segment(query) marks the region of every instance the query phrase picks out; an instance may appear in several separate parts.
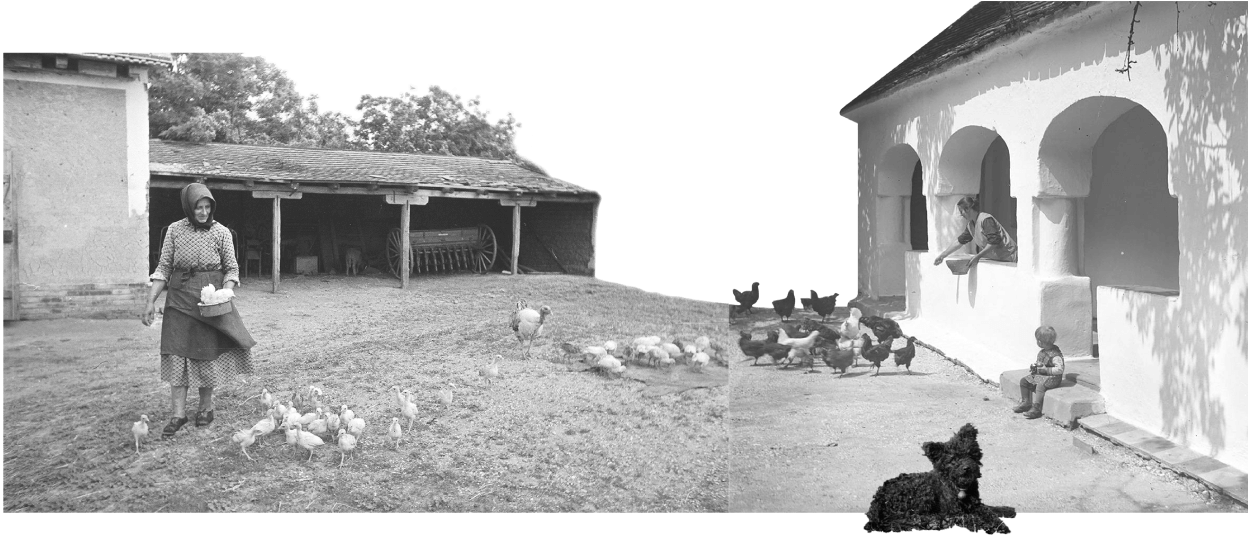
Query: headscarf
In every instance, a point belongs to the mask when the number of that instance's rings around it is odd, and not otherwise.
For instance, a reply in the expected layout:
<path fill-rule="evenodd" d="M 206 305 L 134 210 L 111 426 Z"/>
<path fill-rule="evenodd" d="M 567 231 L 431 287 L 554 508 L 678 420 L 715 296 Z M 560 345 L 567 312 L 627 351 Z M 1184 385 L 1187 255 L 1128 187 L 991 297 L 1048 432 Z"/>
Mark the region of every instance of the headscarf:
<path fill-rule="evenodd" d="M 187 218 L 191 224 L 197 228 L 204 229 L 210 229 L 214 223 L 216 204 L 215 199 L 207 187 L 200 183 L 191 183 L 183 188 L 180 195 L 182 207 Z M 205 223 L 199 223 L 195 216 L 195 207 L 199 200 L 207 198 L 211 201 L 209 217 Z"/>

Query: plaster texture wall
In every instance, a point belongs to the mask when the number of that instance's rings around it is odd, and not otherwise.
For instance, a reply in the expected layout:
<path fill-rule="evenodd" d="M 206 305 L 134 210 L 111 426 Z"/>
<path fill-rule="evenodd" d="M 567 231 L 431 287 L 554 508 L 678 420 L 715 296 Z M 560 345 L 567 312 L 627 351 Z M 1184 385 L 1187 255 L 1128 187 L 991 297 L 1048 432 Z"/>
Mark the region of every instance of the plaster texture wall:
<path fill-rule="evenodd" d="M 1098 222 L 1084 222 L 1094 185 L 1132 193 L 1127 228 L 1166 205 L 1159 197 L 1137 199 L 1129 185 L 1156 168 L 1153 146 L 1146 124 L 1161 127 L 1165 192 L 1177 209 L 1171 225 L 1162 218 L 1148 219 L 1150 233 L 1169 233 L 1178 258 L 1173 274 L 1180 296 L 1144 287 L 1122 297 L 1098 288 L 1098 317 L 1103 390 L 1110 412 L 1242 469 L 1248 469 L 1248 431 L 1242 387 L 1248 386 L 1248 276 L 1248 195 L 1244 176 L 1248 154 L 1248 66 L 1245 56 L 1248 3 L 1181 3 L 1177 22 L 1174 4 L 1142 4 L 1135 29 L 1131 77 L 1115 71 L 1126 63 L 1132 3 L 1095 4 L 996 45 L 968 61 L 847 113 L 859 126 L 859 283 L 866 296 L 906 294 L 908 316 L 938 348 L 947 339 L 976 353 L 957 357 L 986 379 L 996 379 L 1003 369 L 1022 368 L 1036 355 L 1032 332 L 1039 324 L 1053 324 L 1068 358 L 1090 355 L 1093 288 L 1078 261 L 1090 255 L 1081 233 Z M 951 244 L 959 229 L 953 202 L 977 189 L 986 148 L 998 135 L 1009 148 L 1010 193 L 1017 201 L 1018 264 L 983 263 L 961 278 L 932 263 L 937 252 Z M 893 252 L 880 230 L 892 218 L 887 171 L 906 150 L 913 150 L 923 167 L 923 187 L 928 197 L 929 251 Z M 1165 268 L 1145 267 L 1161 256 L 1153 251 L 1100 272 L 1140 280 L 1165 277 Z M 1143 245 L 1133 230 L 1113 225 L 1110 239 L 1137 250 Z M 884 275 L 904 267 L 904 289 L 891 288 Z M 1105 161 L 1110 152 L 1127 155 L 1131 163 Z"/>
<path fill-rule="evenodd" d="M 17 208 L 19 275 L 22 319 L 75 316 L 100 317 L 130 316 L 138 311 L 147 279 L 147 190 L 148 182 L 146 69 L 135 68 L 131 78 L 115 78 L 69 73 L 6 69 L 4 76 L 4 146 L 13 158 L 13 182 L 19 193 Z"/>

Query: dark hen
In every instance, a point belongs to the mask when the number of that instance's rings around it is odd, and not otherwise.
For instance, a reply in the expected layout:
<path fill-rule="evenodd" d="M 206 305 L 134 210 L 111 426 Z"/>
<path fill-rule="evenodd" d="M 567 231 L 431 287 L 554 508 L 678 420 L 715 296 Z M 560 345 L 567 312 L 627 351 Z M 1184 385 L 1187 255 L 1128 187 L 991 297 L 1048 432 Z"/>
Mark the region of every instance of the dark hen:
<path fill-rule="evenodd" d="M 855 353 L 851 344 L 847 347 L 843 347 L 834 344 L 828 351 L 827 355 L 824 357 L 824 361 L 831 369 L 840 369 L 842 376 L 847 372 L 849 368 L 855 361 Z"/>
<path fill-rule="evenodd" d="M 751 290 L 744 292 L 738 291 L 737 289 L 733 289 L 735 300 L 741 305 L 737 308 L 737 312 L 744 312 L 748 311 L 752 312 L 752 306 L 756 303 L 759 298 L 759 282 L 753 282 Z"/>
<path fill-rule="evenodd" d="M 778 364 L 781 359 L 786 359 L 792 347 L 778 343 L 779 333 L 777 330 L 773 329 L 767 332 L 768 336 L 764 344 L 764 353 L 773 359 L 773 364 Z"/>
<path fill-rule="evenodd" d="M 782 322 L 787 318 L 791 317 L 795 306 L 795 296 L 794 292 L 791 288 L 786 297 L 772 302 L 774 309 L 781 318 Z"/>
<path fill-rule="evenodd" d="M 873 364 L 876 369 L 876 375 L 878 375 L 881 364 L 891 353 L 892 338 L 881 341 L 878 345 L 872 345 L 872 341 L 869 335 L 862 335 L 863 343 L 861 354 L 864 359 Z"/>
<path fill-rule="evenodd" d="M 765 354 L 765 342 L 752 340 L 751 333 L 744 331 L 740 331 L 739 347 L 746 356 L 754 359 L 754 366 L 759 358 Z"/>
<path fill-rule="evenodd" d="M 822 318 L 825 322 L 829 316 L 831 316 L 836 306 L 837 298 L 840 293 L 835 293 L 830 296 L 824 297 L 819 297 L 815 291 L 811 289 L 811 295 L 809 302 L 811 306 Z"/>
<path fill-rule="evenodd" d="M 915 355 L 915 336 L 910 336 L 906 338 L 908 344 L 904 347 L 893 351 L 893 355 L 895 362 L 898 367 L 905 366 L 909 375 L 910 371 L 910 365 Z"/>
<path fill-rule="evenodd" d="M 860 324 L 869 327 L 876 338 L 881 340 L 901 338 L 905 338 L 897 322 L 894 320 L 877 316 L 863 316 L 860 320 Z"/>

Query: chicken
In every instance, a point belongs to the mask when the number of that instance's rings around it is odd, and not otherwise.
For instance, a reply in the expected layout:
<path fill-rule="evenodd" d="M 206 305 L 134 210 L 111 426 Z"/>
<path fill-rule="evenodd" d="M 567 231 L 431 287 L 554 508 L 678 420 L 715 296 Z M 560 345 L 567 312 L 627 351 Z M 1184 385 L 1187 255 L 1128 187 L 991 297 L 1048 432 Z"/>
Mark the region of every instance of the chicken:
<path fill-rule="evenodd" d="M 286 415 L 288 411 L 288 407 L 279 401 L 275 401 L 275 410 L 279 419 Z"/>
<path fill-rule="evenodd" d="M 697 352 L 692 355 L 690 362 L 691 367 L 700 370 L 708 364 L 709 364 L 710 358 L 708 354 L 704 352 Z"/>
<path fill-rule="evenodd" d="M 282 420 L 282 426 L 292 426 L 295 424 L 301 423 L 302 417 L 298 412 L 297 408 L 293 407 L 293 401 L 291 406 L 287 408 Z"/>
<path fill-rule="evenodd" d="M 314 386 L 309 386 L 309 408 L 323 408 L 327 407 L 321 402 L 320 397 L 323 395 L 321 389 Z"/>
<path fill-rule="evenodd" d="M 893 351 L 893 355 L 895 363 L 898 367 L 905 366 L 909 375 L 910 371 L 910 365 L 915 356 L 915 341 L 916 337 L 910 336 L 906 338 L 907 343 L 905 347 Z"/>
<path fill-rule="evenodd" d="M 658 346 L 661 342 L 661 337 L 657 336 L 647 336 L 645 337 L 638 337 L 634 339 L 632 346 L 635 350 L 641 346 Z"/>
<path fill-rule="evenodd" d="M 842 376 L 847 372 L 849 368 L 856 360 L 855 352 L 851 343 L 845 340 L 843 343 L 835 344 L 824 359 L 825 363 L 832 369 L 840 369 Z"/>
<path fill-rule="evenodd" d="M 684 352 L 683 347 L 678 339 L 671 343 L 663 343 L 659 344 L 659 348 L 666 352 L 669 357 L 675 359 L 683 357 Z"/>
<path fill-rule="evenodd" d="M 842 338 L 850 340 L 856 339 L 859 335 L 860 327 L 861 311 L 856 308 L 852 308 L 849 317 L 844 320 L 839 331 Z"/>
<path fill-rule="evenodd" d="M 366 427 L 366 423 L 364 419 L 359 417 L 353 417 L 347 424 L 347 431 L 358 440 L 361 439 Z"/>
<path fill-rule="evenodd" d="M 479 376 L 485 378 L 488 384 L 492 384 L 493 380 L 501 378 L 497 362 L 502 358 L 500 354 L 495 356 L 488 365 L 478 370 Z"/>
<path fill-rule="evenodd" d="M 299 424 L 303 426 L 307 426 L 320 417 L 318 412 L 310 412 L 302 415 L 298 420 Z"/>
<path fill-rule="evenodd" d="M 309 423 L 307 426 L 309 432 L 315 435 L 322 435 L 329 431 L 327 422 L 322 412 L 321 408 L 317 408 L 317 418 Z"/>
<path fill-rule="evenodd" d="M 149 418 L 144 414 L 140 416 L 140 420 L 133 423 L 131 430 L 135 440 L 136 450 L 136 454 L 140 454 L 140 444 L 146 437 L 149 431 Z"/>
<path fill-rule="evenodd" d="M 349 409 L 347 405 L 343 404 L 340 410 L 340 418 L 341 424 L 346 424 L 355 418 L 355 413 Z"/>
<path fill-rule="evenodd" d="M 518 310 L 512 314 L 511 327 L 521 345 L 528 341 L 523 357 L 529 358 L 533 341 L 541 335 L 547 317 L 553 313 L 549 306 L 543 305 L 538 311 L 526 307 Z"/>
<path fill-rule="evenodd" d="M 775 330 L 769 330 L 767 339 L 764 343 L 764 353 L 772 358 L 772 364 L 778 364 L 780 360 L 785 359 L 791 350 L 791 346 L 778 343 L 779 331 Z"/>
<path fill-rule="evenodd" d="M 255 461 L 246 451 L 246 447 L 251 446 L 256 440 L 258 431 L 255 428 L 247 430 L 241 430 L 235 433 L 232 438 L 233 442 L 238 443 L 240 446 L 242 453 L 250 460 Z"/>
<path fill-rule="evenodd" d="M 259 404 L 263 410 L 267 410 L 273 407 L 276 400 L 272 394 L 266 389 L 268 388 L 263 388 L 260 397 Z"/>
<path fill-rule="evenodd" d="M 607 341 L 602 346 L 606 352 L 610 355 L 615 356 L 618 349 L 618 344 L 614 341 Z"/>
<path fill-rule="evenodd" d="M 674 359 L 669 356 L 659 359 L 659 367 L 671 367 L 676 363 L 676 359 Z"/>
<path fill-rule="evenodd" d="M 756 303 L 759 298 L 759 283 L 755 281 L 752 285 L 751 290 L 744 292 L 733 289 L 734 299 L 740 304 L 736 311 L 739 313 L 748 311 L 752 313 L 752 306 Z"/>
<path fill-rule="evenodd" d="M 905 338 L 897 322 L 892 319 L 875 316 L 865 316 L 860 319 L 860 324 L 870 328 L 875 337 L 881 340 L 901 338 Z"/>
<path fill-rule="evenodd" d="M 794 292 L 791 288 L 786 297 L 778 300 L 772 301 L 773 307 L 775 311 L 780 317 L 782 321 L 783 321 L 792 316 L 795 304 L 795 297 Z"/>
<path fill-rule="evenodd" d="M 876 369 L 876 375 L 878 375 L 881 363 L 888 358 L 891 353 L 891 349 L 892 339 L 885 340 L 874 346 L 869 336 L 863 335 L 862 357 L 873 364 Z"/>
<path fill-rule="evenodd" d="M 401 414 L 409 420 L 409 424 L 408 429 L 411 430 L 418 414 L 418 408 L 415 402 L 411 401 L 411 396 L 410 391 L 404 390 L 403 395 L 404 403 L 401 407 Z"/>
<path fill-rule="evenodd" d="M 744 355 L 748 358 L 754 358 L 754 365 L 757 365 L 757 361 L 761 356 L 765 354 L 765 342 L 762 341 L 752 340 L 752 335 L 748 332 L 744 331 L 740 331 L 739 347 Z"/>
<path fill-rule="evenodd" d="M 789 346 L 795 349 L 803 350 L 808 352 L 819 336 L 819 331 L 814 331 L 802 338 L 790 338 L 782 326 L 777 331 L 777 343 Z"/>
<path fill-rule="evenodd" d="M 582 360 L 587 361 L 591 360 L 595 362 L 600 358 L 609 355 L 605 347 L 597 346 L 586 346 L 581 352 Z"/>
<path fill-rule="evenodd" d="M 694 345 L 696 346 L 696 351 L 706 351 L 710 346 L 710 341 L 708 337 L 704 336 L 700 336 L 695 339 Z"/>
<path fill-rule="evenodd" d="M 327 412 L 325 418 L 326 430 L 336 437 L 337 433 L 342 425 L 341 419 L 339 415 L 332 412 Z"/>
<path fill-rule="evenodd" d="M 836 306 L 837 298 L 839 294 L 835 293 L 827 297 L 819 297 L 814 290 L 810 290 L 811 295 L 810 300 L 811 307 L 815 312 L 821 316 L 824 321 L 832 314 Z"/>
<path fill-rule="evenodd" d="M 813 365 L 813 357 L 808 349 L 796 348 L 792 348 L 787 357 L 786 368 L 795 358 L 799 361 L 798 366 L 806 366 L 810 369 L 804 373 L 817 373 Z"/>
<path fill-rule="evenodd" d="M 560 345 L 560 349 L 563 353 L 565 359 L 570 360 L 571 357 L 576 356 L 582 356 L 583 360 L 583 353 L 581 349 L 569 342 L 562 342 Z"/>
<path fill-rule="evenodd" d="M 395 449 L 397 452 L 399 443 L 402 437 L 402 430 L 399 417 L 392 417 L 392 421 L 388 431 L 389 437 L 395 441 Z"/>
<path fill-rule="evenodd" d="M 671 359 L 670 355 L 667 350 L 658 346 L 649 348 L 647 353 L 649 362 L 652 366 L 655 363 L 662 363 L 662 361 Z"/>
<path fill-rule="evenodd" d="M 295 444 L 301 448 L 309 450 L 309 454 L 307 462 L 310 462 L 315 448 L 324 444 L 324 441 L 319 437 L 311 433 L 304 431 L 302 425 L 296 425 L 297 436 Z"/>
<path fill-rule="evenodd" d="M 251 429 L 256 432 L 261 436 L 267 435 L 273 432 L 276 427 L 276 422 L 273 416 L 269 415 L 255 424 Z"/>
<path fill-rule="evenodd" d="M 340 460 L 340 468 L 345 461 L 345 457 L 347 453 L 353 453 L 357 443 L 355 436 L 346 432 L 343 428 L 342 429 L 337 430 L 337 441 L 339 448 L 341 457 Z"/>
<path fill-rule="evenodd" d="M 618 359 L 608 356 L 600 359 L 593 367 L 593 368 L 604 372 L 616 374 L 618 376 L 628 369 Z"/>
<path fill-rule="evenodd" d="M 449 406 L 452 404 L 454 395 L 453 390 L 456 386 L 452 383 L 448 383 L 446 388 L 440 389 L 437 392 L 437 397 L 439 401 L 444 407 L 444 411 L 449 410 Z"/>

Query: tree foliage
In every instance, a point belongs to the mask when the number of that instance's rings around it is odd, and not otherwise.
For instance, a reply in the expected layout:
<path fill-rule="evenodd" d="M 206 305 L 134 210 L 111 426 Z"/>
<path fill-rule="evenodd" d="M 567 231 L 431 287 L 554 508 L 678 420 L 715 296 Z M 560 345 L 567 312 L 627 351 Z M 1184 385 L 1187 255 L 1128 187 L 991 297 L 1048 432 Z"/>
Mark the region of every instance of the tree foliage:
<path fill-rule="evenodd" d="M 175 65 L 171 71 L 154 70 L 149 91 L 149 129 L 158 139 L 313 147 L 467 156 L 509 160 L 543 175 L 543 169 L 519 156 L 513 144 L 518 123 L 511 115 L 492 123 L 481 109 L 479 97 L 465 101 L 435 85 L 424 96 L 406 92 L 401 97 L 362 96 L 356 108 L 363 114 L 358 122 L 338 112 L 320 112 L 316 94 L 304 99 L 283 71 L 262 58 L 232 53 L 212 54 L 174 53 Z"/>

